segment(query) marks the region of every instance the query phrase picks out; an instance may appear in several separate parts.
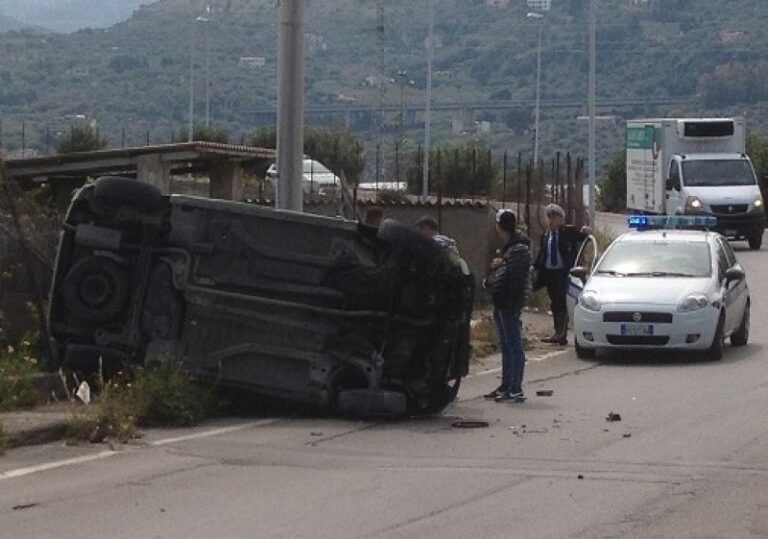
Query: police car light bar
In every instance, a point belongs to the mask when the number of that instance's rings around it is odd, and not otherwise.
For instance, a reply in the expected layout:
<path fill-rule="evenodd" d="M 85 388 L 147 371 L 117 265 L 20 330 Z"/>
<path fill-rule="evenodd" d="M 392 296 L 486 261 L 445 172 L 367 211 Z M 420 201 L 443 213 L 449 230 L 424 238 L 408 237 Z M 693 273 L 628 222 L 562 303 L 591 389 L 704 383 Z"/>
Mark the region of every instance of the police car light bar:
<path fill-rule="evenodd" d="M 713 229 L 717 224 L 717 218 L 714 216 L 694 216 L 688 215 L 660 216 L 635 215 L 627 217 L 629 228 L 640 230 L 661 229 Z"/>

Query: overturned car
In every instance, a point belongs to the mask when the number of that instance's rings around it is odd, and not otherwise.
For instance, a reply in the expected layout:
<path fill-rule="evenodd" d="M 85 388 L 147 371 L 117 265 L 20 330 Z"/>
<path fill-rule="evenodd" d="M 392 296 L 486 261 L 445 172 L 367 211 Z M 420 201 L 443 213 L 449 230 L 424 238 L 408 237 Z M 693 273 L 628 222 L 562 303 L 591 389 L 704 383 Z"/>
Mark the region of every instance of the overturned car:
<path fill-rule="evenodd" d="M 106 177 L 77 191 L 69 209 L 61 236 L 50 302 L 50 331 L 61 362 L 75 369 L 86 370 L 132 363 L 176 362 L 191 374 L 257 395 L 313 405 L 326 410 L 356 415 L 436 413 L 453 401 L 468 370 L 470 317 L 473 301 L 473 280 L 456 255 L 410 228 L 388 220 L 377 229 L 349 221 L 262 208 L 250 204 L 183 196 L 163 196 L 153 187 L 131 179 Z"/>

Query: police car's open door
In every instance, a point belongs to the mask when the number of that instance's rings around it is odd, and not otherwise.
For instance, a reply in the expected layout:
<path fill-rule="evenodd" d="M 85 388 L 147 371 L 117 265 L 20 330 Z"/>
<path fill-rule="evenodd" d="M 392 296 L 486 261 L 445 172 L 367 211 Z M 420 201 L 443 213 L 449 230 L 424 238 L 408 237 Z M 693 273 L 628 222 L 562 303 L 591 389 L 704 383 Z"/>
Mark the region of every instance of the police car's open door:
<path fill-rule="evenodd" d="M 568 278 L 567 303 L 569 316 L 569 320 L 573 320 L 574 309 L 583 290 L 586 279 L 592 272 L 599 258 L 599 250 L 596 238 L 591 234 L 584 241 L 577 255 L 574 268 L 583 269 L 584 279 L 580 276 L 576 276 L 569 274 Z"/>

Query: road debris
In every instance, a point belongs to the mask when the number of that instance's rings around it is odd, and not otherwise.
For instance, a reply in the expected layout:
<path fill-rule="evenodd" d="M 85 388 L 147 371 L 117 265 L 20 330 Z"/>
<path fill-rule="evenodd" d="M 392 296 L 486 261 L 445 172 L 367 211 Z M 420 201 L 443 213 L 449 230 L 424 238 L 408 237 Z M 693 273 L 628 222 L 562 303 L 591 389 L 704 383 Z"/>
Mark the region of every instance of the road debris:
<path fill-rule="evenodd" d="M 623 433 L 623 438 L 631 438 L 632 434 L 630 433 L 625 433 L 624 435 Z"/>
<path fill-rule="evenodd" d="M 12 510 L 16 511 L 29 509 L 35 507 L 39 505 L 38 503 L 29 503 L 25 504 L 21 504 L 14 506 L 13 506 Z"/>
<path fill-rule="evenodd" d="M 617 422 L 622 421 L 622 418 L 620 414 L 612 412 L 610 412 L 606 418 L 606 421 L 611 422 Z"/>
<path fill-rule="evenodd" d="M 577 477 L 577 479 L 582 480 L 584 479 L 584 476 L 581 474 L 580 473 Z"/>
<path fill-rule="evenodd" d="M 312 432 L 309 434 L 313 437 L 319 437 L 323 436 L 323 433 L 321 432 Z"/>
<path fill-rule="evenodd" d="M 536 391 L 536 395 L 540 397 L 549 397 L 553 396 L 554 392 L 554 390 L 548 389 L 541 389 L 543 390 L 538 390 Z"/>
<path fill-rule="evenodd" d="M 84 380 L 80 385 L 75 395 L 79 399 L 86 405 L 90 404 L 91 400 L 91 393 L 89 384 Z"/>
<path fill-rule="evenodd" d="M 468 429 L 485 428 L 489 427 L 489 423 L 485 421 L 463 420 L 453 422 L 451 426 L 458 429 Z"/>

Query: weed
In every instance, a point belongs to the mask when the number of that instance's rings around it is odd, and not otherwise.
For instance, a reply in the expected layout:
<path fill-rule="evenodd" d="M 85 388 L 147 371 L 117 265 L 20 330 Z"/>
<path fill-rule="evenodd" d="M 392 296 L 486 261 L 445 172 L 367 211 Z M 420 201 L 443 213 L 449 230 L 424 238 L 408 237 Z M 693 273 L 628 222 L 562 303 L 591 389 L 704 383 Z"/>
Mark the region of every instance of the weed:
<path fill-rule="evenodd" d="M 11 411 L 32 406 L 40 402 L 41 396 L 36 388 L 35 377 L 39 371 L 37 357 L 32 351 L 32 345 L 28 340 L 24 340 L 19 346 L 8 346 L 0 351 L 0 411 Z"/>
<path fill-rule="evenodd" d="M 8 448 L 10 444 L 10 437 L 3 424 L 0 422 L 0 456 L 3 455 Z"/>
<path fill-rule="evenodd" d="M 183 427 L 196 425 L 212 412 L 215 403 L 212 389 L 194 380 L 171 364 L 152 368 L 139 368 L 127 373 L 118 373 L 112 380 L 105 380 L 100 373 L 97 379 L 96 398 L 93 404 L 93 412 L 75 413 L 69 423 L 67 437 L 71 440 L 88 440 L 96 443 L 110 437 L 123 442 L 136 438 L 138 427 Z"/>

